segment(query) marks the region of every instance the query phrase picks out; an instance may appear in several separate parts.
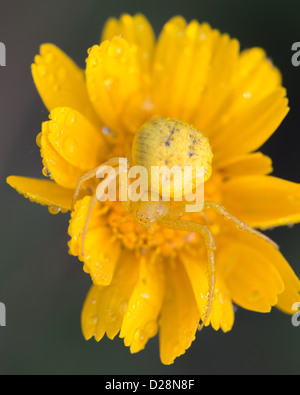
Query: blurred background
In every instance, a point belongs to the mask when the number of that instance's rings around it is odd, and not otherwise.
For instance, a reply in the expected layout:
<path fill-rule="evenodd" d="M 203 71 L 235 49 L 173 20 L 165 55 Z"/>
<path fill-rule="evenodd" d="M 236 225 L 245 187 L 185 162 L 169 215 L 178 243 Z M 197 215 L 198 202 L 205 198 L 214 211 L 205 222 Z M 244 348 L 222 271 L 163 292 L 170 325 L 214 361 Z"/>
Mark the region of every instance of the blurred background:
<path fill-rule="evenodd" d="M 214 27 L 239 39 L 242 49 L 257 46 L 265 48 L 269 56 L 282 72 L 284 85 L 287 89 L 291 110 L 278 130 L 261 150 L 274 160 L 274 175 L 300 183 L 299 145 L 300 103 L 300 67 L 294 67 L 291 62 L 293 42 L 300 41 L 300 27 L 299 22 L 300 4 L 298 0 L 273 1 L 263 0 L 153 0 L 149 1 L 133 0 L 23 0 L 0 0 L 0 41 L 6 45 L 7 55 L 6 67 L 0 67 L 0 233 L 1 247 L 0 270 L 0 302 L 5 303 L 7 312 L 7 327 L 0 327 L 0 374 L 235 374 L 300 374 L 300 327 L 293 327 L 290 317 L 274 309 L 271 314 L 260 314 L 237 309 L 234 329 L 228 334 L 207 329 L 199 333 L 191 348 L 171 366 L 163 366 L 159 360 L 158 337 L 150 340 L 144 351 L 132 356 L 119 337 L 112 341 L 105 338 L 98 344 L 93 340 L 86 342 L 81 334 L 80 319 L 82 305 L 91 283 L 89 276 L 83 273 L 81 263 L 74 257 L 68 256 L 68 215 L 50 215 L 47 209 L 24 198 L 6 184 L 5 178 L 11 174 L 41 177 L 42 166 L 38 147 L 34 141 L 42 123 L 47 119 L 48 113 L 38 95 L 31 77 L 30 67 L 41 43 L 50 42 L 60 47 L 84 68 L 87 48 L 98 42 L 103 25 L 108 17 L 129 13 L 142 12 L 150 19 L 157 35 L 170 17 L 181 13 L 189 22 L 193 18 L 210 23 Z M 268 233 L 280 246 L 282 252 L 300 277 L 300 224 L 291 228 L 280 228 Z"/>

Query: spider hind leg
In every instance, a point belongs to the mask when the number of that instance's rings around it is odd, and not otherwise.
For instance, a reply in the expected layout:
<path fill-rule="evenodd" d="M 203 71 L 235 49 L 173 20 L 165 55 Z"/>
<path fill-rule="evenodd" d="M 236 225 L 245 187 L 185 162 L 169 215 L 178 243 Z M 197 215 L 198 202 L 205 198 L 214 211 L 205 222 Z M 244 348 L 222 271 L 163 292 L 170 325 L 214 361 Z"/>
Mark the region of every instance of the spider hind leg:
<path fill-rule="evenodd" d="M 265 235 L 251 227 L 231 214 L 227 212 L 227 211 L 223 206 L 218 203 L 210 201 L 206 201 L 204 204 L 203 210 L 210 209 L 212 210 L 216 213 L 228 220 L 233 222 L 236 226 L 238 229 L 246 231 L 266 241 L 271 244 L 277 249 L 279 249 L 279 246 L 272 240 Z"/>
<path fill-rule="evenodd" d="M 213 300 L 215 283 L 215 242 L 212 234 L 210 230 L 206 225 L 202 225 L 198 223 L 186 220 L 170 218 L 164 218 L 158 222 L 161 225 L 175 230 L 179 230 L 191 232 L 195 232 L 201 234 L 204 240 L 207 252 L 208 276 L 208 292 L 206 296 L 207 300 L 205 309 L 204 313 L 201 314 L 202 318 L 202 322 L 198 326 L 198 330 L 201 330 L 206 324 L 211 312 Z"/>

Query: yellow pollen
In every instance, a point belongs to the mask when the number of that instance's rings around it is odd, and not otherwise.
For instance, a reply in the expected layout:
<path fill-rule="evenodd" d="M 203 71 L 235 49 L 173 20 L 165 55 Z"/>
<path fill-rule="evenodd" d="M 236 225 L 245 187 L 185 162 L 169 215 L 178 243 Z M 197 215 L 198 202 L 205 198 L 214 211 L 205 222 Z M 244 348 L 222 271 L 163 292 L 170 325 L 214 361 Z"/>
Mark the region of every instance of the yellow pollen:
<path fill-rule="evenodd" d="M 103 203 L 101 208 L 98 212 L 104 216 L 104 220 L 111 229 L 115 238 L 119 240 L 124 248 L 130 250 L 134 250 L 138 253 L 144 250 L 151 250 L 156 251 L 164 257 L 175 258 L 182 249 L 190 245 L 191 247 L 203 243 L 200 235 L 193 232 L 180 231 L 162 227 L 156 223 L 150 228 L 146 228 L 136 223 L 132 215 L 125 211 L 120 202 L 112 202 L 108 201 Z M 216 215 L 213 212 L 201 213 L 190 213 L 183 218 L 185 218 L 206 224 L 210 229 L 214 235 L 218 234 L 220 230 L 220 225 L 218 224 Z M 217 201 L 221 202 L 221 198 L 218 187 L 222 177 L 218 174 L 213 174 L 212 178 L 204 185 L 208 184 L 205 190 L 205 199 Z"/>

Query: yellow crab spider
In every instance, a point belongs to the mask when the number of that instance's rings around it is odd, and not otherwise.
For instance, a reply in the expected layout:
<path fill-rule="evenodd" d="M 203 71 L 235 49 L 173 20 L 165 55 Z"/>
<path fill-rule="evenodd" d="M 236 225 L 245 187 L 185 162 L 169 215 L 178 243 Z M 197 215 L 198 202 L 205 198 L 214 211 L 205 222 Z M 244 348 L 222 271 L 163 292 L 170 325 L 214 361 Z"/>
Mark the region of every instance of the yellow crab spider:
<path fill-rule="evenodd" d="M 203 171 L 202 180 L 197 179 L 194 174 L 190 181 L 192 190 L 196 189 L 200 181 L 205 182 L 210 178 L 212 171 L 212 151 L 208 139 L 196 128 L 184 122 L 169 118 L 156 118 L 142 125 L 134 137 L 132 148 L 132 165 L 145 167 L 149 175 L 152 166 L 167 166 L 171 168 L 176 165 L 184 169 L 184 166 L 201 167 Z M 178 202 L 174 208 L 169 202 L 160 199 L 156 201 L 132 201 L 124 202 L 123 207 L 127 212 L 132 214 L 136 222 L 143 227 L 151 227 L 154 223 L 171 229 L 198 233 L 203 237 L 207 251 L 208 271 L 208 292 L 206 306 L 201 323 L 198 327 L 199 331 L 205 324 L 210 314 L 213 300 L 215 280 L 215 243 L 212 233 L 208 226 L 189 220 L 185 220 L 181 218 L 185 213 L 185 202 Z M 99 175 L 98 172 L 104 173 L 108 167 L 112 167 L 116 170 L 109 180 L 105 180 L 106 184 L 116 179 L 121 172 L 128 169 L 120 168 L 120 158 L 112 158 L 100 166 L 85 173 L 79 180 L 74 195 L 73 204 L 77 200 L 83 183 Z M 208 209 L 215 211 L 216 213 L 233 222 L 239 229 L 247 231 L 275 245 L 269 238 L 244 223 L 227 212 L 225 208 L 216 202 L 206 201 L 203 204 L 202 212 Z M 91 200 L 82 236 L 82 255 L 84 255 L 84 243 L 91 214 L 94 206 L 100 198 L 95 193 Z M 173 184 L 170 190 L 173 197 L 182 193 L 182 185 Z M 149 187 L 151 188 L 151 178 Z M 161 192 L 160 188 L 157 192 Z"/>

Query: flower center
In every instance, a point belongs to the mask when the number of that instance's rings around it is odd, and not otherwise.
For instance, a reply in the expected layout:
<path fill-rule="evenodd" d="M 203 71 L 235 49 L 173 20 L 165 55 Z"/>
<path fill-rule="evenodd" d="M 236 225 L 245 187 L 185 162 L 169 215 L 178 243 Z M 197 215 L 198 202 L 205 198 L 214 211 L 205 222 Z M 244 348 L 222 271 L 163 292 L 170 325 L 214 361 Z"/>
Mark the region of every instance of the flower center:
<path fill-rule="evenodd" d="M 194 232 L 180 231 L 166 228 L 161 226 L 156 223 L 150 228 L 146 228 L 138 224 L 135 220 L 132 214 L 125 211 L 120 202 L 112 202 L 108 201 L 104 203 L 104 210 L 107 224 L 111 229 L 113 237 L 121 241 L 123 247 L 130 250 L 142 251 L 151 249 L 164 257 L 176 258 L 181 249 L 195 246 L 202 242 L 202 236 Z M 182 218 L 207 225 L 215 236 L 219 231 L 219 227 L 215 213 L 209 211 L 197 213 L 188 213 Z M 206 182 L 204 190 L 205 196 L 205 200 L 209 200 L 221 202 L 221 198 L 219 185 L 222 177 L 218 174 L 213 174 L 209 181 Z"/>

